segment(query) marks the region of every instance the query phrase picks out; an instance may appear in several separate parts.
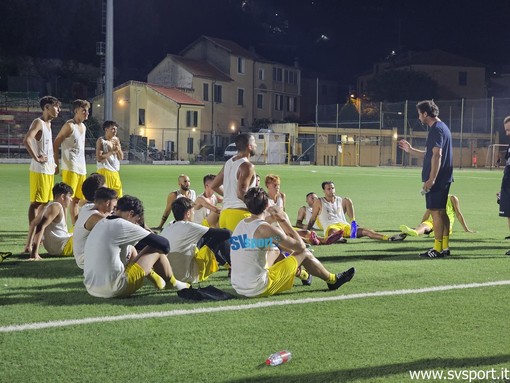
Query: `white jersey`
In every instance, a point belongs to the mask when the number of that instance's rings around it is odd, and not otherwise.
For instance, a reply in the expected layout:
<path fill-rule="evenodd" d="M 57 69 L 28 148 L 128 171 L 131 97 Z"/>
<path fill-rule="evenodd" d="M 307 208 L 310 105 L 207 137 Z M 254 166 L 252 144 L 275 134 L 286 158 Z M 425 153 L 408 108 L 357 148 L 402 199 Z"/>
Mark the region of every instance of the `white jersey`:
<path fill-rule="evenodd" d="M 64 209 L 60 203 L 52 201 L 46 205 L 43 211 L 45 213 L 50 206 L 54 205 L 58 206 L 60 210 L 61 220 L 57 222 L 53 221 L 45 228 L 44 232 L 43 241 L 43 245 L 50 255 L 62 255 L 65 246 L 69 240 L 73 236 L 68 231 Z"/>
<path fill-rule="evenodd" d="M 234 161 L 234 157 L 233 157 L 227 161 L 224 166 L 224 176 L 223 183 L 224 191 L 223 209 L 247 209 L 246 203 L 237 197 L 237 192 L 238 181 L 237 174 L 240 166 L 244 163 L 250 161 L 245 157 L 243 157 Z M 253 177 L 252 183 L 248 186 L 250 188 L 255 186 L 255 177 Z"/>
<path fill-rule="evenodd" d="M 208 217 L 210 213 L 210 209 L 207 208 L 203 206 L 202 206 L 198 209 L 194 208 L 194 211 L 193 222 L 200 224 L 202 223 L 202 221 Z M 214 193 L 210 198 L 210 203 L 215 206 L 218 202 L 217 196 Z M 208 198 L 204 196 L 204 192 L 198 196 L 203 198 L 206 199 Z"/>
<path fill-rule="evenodd" d="M 174 221 L 164 228 L 160 235 L 169 240 L 171 252 L 167 255 L 172 268 L 173 273 L 176 279 L 185 282 L 194 283 L 198 282 L 199 273 L 198 266 L 195 260 L 195 253 L 198 242 L 209 229 L 202 225 L 187 221 Z"/>
<path fill-rule="evenodd" d="M 100 214 L 98 210 L 94 209 L 94 203 L 87 203 L 81 207 L 78 216 L 77 220 L 74 227 L 73 240 L 73 252 L 76 263 L 80 269 L 84 269 L 84 258 L 85 244 L 88 237 L 90 233 L 84 226 L 87 221 L 92 215 L 96 214 Z"/>
<path fill-rule="evenodd" d="M 195 202 L 196 198 L 196 192 L 193 190 L 189 189 L 189 196 L 187 196 L 183 193 L 182 193 L 181 189 L 174 191 L 176 194 L 176 199 L 180 198 L 185 197 L 189 198 L 192 202 Z"/>
<path fill-rule="evenodd" d="M 106 169 L 106 170 L 118 172 L 120 169 L 120 162 L 117 156 L 117 154 L 112 154 L 114 155 L 111 155 L 101 162 L 97 160 L 97 169 Z M 103 153 L 106 153 L 111 150 L 108 144 L 108 140 L 104 139 L 104 137 L 100 137 L 101 142 L 103 150 Z"/>
<path fill-rule="evenodd" d="M 127 287 L 127 277 L 125 273 L 125 268 L 127 263 L 128 247 L 137 243 L 150 234 L 147 230 L 122 218 L 114 217 L 116 218 L 104 218 L 98 222 L 90 233 L 85 244 L 84 279 L 84 284 L 89 294 L 96 297 L 109 298 L 122 295 Z"/>
<path fill-rule="evenodd" d="M 312 207 L 308 206 L 305 206 L 305 220 L 306 222 L 310 222 L 310 220 L 312 213 Z M 320 218 L 317 218 L 315 224 L 314 222 L 313 229 L 319 230 L 317 229 L 322 229 L 321 226 L 319 219 Z"/>
<path fill-rule="evenodd" d="M 320 199 L 322 206 L 321 211 L 318 216 L 320 223 L 325 231 L 329 226 L 340 223 L 344 224 L 348 224 L 347 220 L 344 213 L 342 205 L 342 198 L 337 196 L 336 196 L 333 202 L 329 202 L 323 197 L 318 198 Z"/>
<path fill-rule="evenodd" d="M 268 282 L 268 270 L 266 269 L 267 259 L 267 251 L 272 249 L 264 242 L 263 247 L 258 248 L 258 241 L 254 241 L 254 234 L 260 225 L 270 224 L 261 219 L 256 219 L 251 222 L 247 222 L 245 218 L 239 222 L 231 237 L 231 263 L 232 267 L 231 284 L 238 294 L 248 297 L 258 296 L 266 290 Z"/>
<path fill-rule="evenodd" d="M 278 206 L 279 207 L 283 210 L 284 209 L 284 205 L 283 198 L 281 194 L 278 194 L 276 201 L 276 202 L 271 198 L 269 196 L 268 203 L 268 207 L 274 206 Z"/>
<path fill-rule="evenodd" d="M 56 165 L 54 159 L 54 155 L 52 137 L 51 124 L 45 122 L 40 118 L 36 118 L 32 123 L 32 125 L 39 121 L 42 123 L 43 128 L 41 129 L 42 135 L 40 140 L 35 140 L 36 144 L 35 153 L 37 155 L 43 155 L 47 156 L 47 161 L 44 163 L 40 163 L 32 158 L 30 164 L 30 171 L 38 173 L 53 175 L 55 172 Z"/>
<path fill-rule="evenodd" d="M 61 148 L 61 169 L 70 171 L 82 175 L 86 175 L 85 145 L 86 127 L 83 123 L 78 124 L 73 121 L 69 121 L 72 133 L 62 141 Z M 82 130 L 80 133 L 80 126 Z"/>

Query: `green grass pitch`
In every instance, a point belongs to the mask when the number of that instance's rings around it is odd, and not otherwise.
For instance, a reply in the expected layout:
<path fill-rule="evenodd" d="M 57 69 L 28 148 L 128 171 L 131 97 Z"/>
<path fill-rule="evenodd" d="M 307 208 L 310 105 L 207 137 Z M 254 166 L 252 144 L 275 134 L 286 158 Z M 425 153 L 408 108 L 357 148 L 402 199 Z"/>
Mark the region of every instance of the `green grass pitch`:
<path fill-rule="evenodd" d="M 84 289 L 81 274 L 73 259 L 52 257 L 39 262 L 29 262 L 20 253 L 26 240 L 28 197 L 28 165 L 0 165 L 0 251 L 10 251 L 15 254 L 0 264 L 0 343 L 1 347 L 0 382 L 399 382 L 411 382 L 409 371 L 426 370 L 467 372 L 510 368 L 509 333 L 510 285 L 433 289 L 439 286 L 467 285 L 510 280 L 510 257 L 504 254 L 510 247 L 507 219 L 499 218 L 495 194 L 499 189 L 502 171 L 476 169 L 456 170 L 451 192 L 459 197 L 461 209 L 469 225 L 477 233 L 464 233 L 457 221 L 450 239 L 452 256 L 446 259 L 421 259 L 416 254 L 431 247 L 433 239 L 426 237 L 409 237 L 401 243 L 380 242 L 363 238 L 336 245 L 315 247 L 315 255 L 334 273 L 355 265 L 357 273 L 353 280 L 335 292 L 326 291 L 324 282 L 315 279 L 311 287 L 302 287 L 298 280 L 290 292 L 266 299 L 235 299 L 223 302 L 188 303 L 180 299 L 174 291 L 159 292 L 147 284 L 131 298 L 106 300 L 90 297 Z M 320 183 L 326 179 L 335 181 L 337 194 L 353 199 L 358 225 L 394 235 L 402 223 L 412 227 L 419 223 L 425 208 L 424 199 L 420 194 L 420 169 L 315 167 L 311 166 L 257 166 L 257 172 L 263 177 L 271 172 L 281 176 L 281 190 L 287 194 L 287 211 L 293 223 L 308 191 L 322 195 Z M 177 189 L 177 176 L 182 173 L 188 174 L 197 193 L 202 192 L 202 175 L 219 172 L 220 166 L 130 166 L 122 167 L 121 174 L 125 193 L 137 196 L 145 203 L 147 225 L 158 225 L 169 192 Z M 89 319 L 94 321 L 49 328 L 8 331 L 6 326 Z M 277 367 L 261 366 L 269 353 L 288 348 L 293 354 L 292 361 Z M 207 283 L 233 293 L 225 270 L 219 270 Z M 380 292 L 427 289 L 415 294 L 376 295 Z M 124 320 L 108 321 L 123 315 L 133 315 Z"/>

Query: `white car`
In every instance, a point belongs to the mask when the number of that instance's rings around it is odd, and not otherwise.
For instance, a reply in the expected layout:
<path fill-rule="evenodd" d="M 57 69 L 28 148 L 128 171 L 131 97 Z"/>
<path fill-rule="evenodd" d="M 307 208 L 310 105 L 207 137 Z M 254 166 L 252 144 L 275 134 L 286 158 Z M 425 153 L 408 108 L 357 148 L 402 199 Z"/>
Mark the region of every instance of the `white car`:
<path fill-rule="evenodd" d="M 225 148 L 224 155 L 224 159 L 225 161 L 236 155 L 237 155 L 238 152 L 235 143 L 231 143 Z"/>

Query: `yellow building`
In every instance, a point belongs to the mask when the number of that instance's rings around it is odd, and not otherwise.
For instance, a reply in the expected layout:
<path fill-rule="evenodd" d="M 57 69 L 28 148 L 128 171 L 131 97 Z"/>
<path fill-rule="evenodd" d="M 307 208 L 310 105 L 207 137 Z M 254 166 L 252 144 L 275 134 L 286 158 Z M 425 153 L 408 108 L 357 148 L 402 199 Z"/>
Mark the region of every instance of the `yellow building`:
<path fill-rule="evenodd" d="M 154 152 L 159 151 L 159 158 L 164 154 L 166 159 L 181 160 L 193 160 L 199 152 L 201 123 L 204 104 L 194 99 L 181 90 L 162 86 L 133 81 L 129 81 L 113 89 L 113 119 L 120 125 L 118 135 L 125 150 L 129 147 L 130 155 L 143 160 L 148 150 Z M 104 109 L 104 95 L 100 95 L 93 98 L 92 116 L 103 123 Z"/>

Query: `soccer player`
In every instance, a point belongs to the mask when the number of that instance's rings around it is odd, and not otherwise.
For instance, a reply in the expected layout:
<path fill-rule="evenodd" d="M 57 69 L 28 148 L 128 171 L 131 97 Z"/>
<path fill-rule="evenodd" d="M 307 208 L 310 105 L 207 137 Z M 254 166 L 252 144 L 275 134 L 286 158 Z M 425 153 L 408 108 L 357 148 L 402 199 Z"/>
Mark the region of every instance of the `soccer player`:
<path fill-rule="evenodd" d="M 431 213 L 433 220 L 434 246 L 427 251 L 419 254 L 421 257 L 436 258 L 450 255 L 449 242 L 449 235 L 450 225 L 446 209 L 450 186 L 453 181 L 453 161 L 452 138 L 448 126 L 439 119 L 439 107 L 431 100 L 425 100 L 417 103 L 418 120 L 424 125 L 428 126 L 429 130 L 426 143 L 426 150 L 420 150 L 412 147 L 410 143 L 403 139 L 399 141 L 399 147 L 407 153 L 423 158 L 422 177 L 423 184 L 422 189 L 425 193 L 426 207 Z"/>
<path fill-rule="evenodd" d="M 223 258 L 229 255 L 222 246 L 230 237 L 230 231 L 225 229 L 209 228 L 198 223 L 192 222 L 193 210 L 193 202 L 189 199 L 184 197 L 175 200 L 172 206 L 172 211 L 176 220 L 164 228 L 160 235 L 168 239 L 171 251 L 168 256 L 173 271 L 176 278 L 182 281 L 191 283 L 200 282 L 208 278 L 208 276 L 218 270 L 218 261 L 223 264 L 231 262 L 229 258 Z M 222 251 L 220 255 L 220 248 Z"/>
<path fill-rule="evenodd" d="M 505 166 L 501 184 L 501 189 L 498 195 L 499 212 L 499 216 L 503 217 L 507 217 L 508 221 L 508 225 L 510 229 L 510 144 L 507 148 L 505 155 Z M 504 117 L 504 128 L 506 136 L 509 137 L 510 135 L 510 116 Z M 510 250 L 505 254 L 510 256 Z M 505 238 L 510 240 L 510 236 Z"/>
<path fill-rule="evenodd" d="M 53 199 L 52 190 L 54 183 L 55 164 L 54 159 L 51 121 L 59 115 L 61 108 L 61 103 L 57 98 L 50 96 L 46 96 L 40 99 L 40 106 L 42 110 L 42 116 L 33 120 L 29 129 L 24 137 L 23 142 L 31 158 L 30 169 L 30 203 L 28 211 L 28 216 L 29 224 L 33 221 L 39 208 Z M 27 247 L 24 251 L 28 252 Z"/>
<path fill-rule="evenodd" d="M 59 174 L 59 166 L 60 148 L 62 148 L 62 159 L 61 163 L 62 177 L 63 182 L 71 186 L 74 192 L 73 198 L 69 208 L 71 222 L 74 226 L 78 215 L 80 200 L 84 198 L 82 191 L 82 185 L 86 177 L 87 169 L 86 170 L 85 149 L 86 128 L 84 121 L 88 118 L 90 106 L 89 102 L 85 100 L 77 99 L 72 104 L 74 114 L 73 118 L 65 122 L 54 141 L 54 158 L 56 166 L 55 174 Z"/>
<path fill-rule="evenodd" d="M 336 195 L 335 185 L 333 181 L 323 181 L 322 186 L 325 196 L 318 199 L 313 203 L 312 213 L 307 225 L 307 230 L 311 230 L 317 218 L 325 229 L 325 236 L 332 242 L 336 242 L 335 239 L 341 240 L 343 236 L 349 237 L 351 233 L 351 224 L 347 221 L 346 214 L 352 222 L 356 219 L 352 202 L 349 198 L 343 198 Z M 361 237 L 366 236 L 373 239 L 388 241 L 403 241 L 407 235 L 402 233 L 392 236 L 385 235 L 363 227 L 357 227 L 356 237 Z"/>
<path fill-rule="evenodd" d="M 186 197 L 190 199 L 194 202 L 196 199 L 196 192 L 190 188 L 191 183 L 189 178 L 186 174 L 181 174 L 178 178 L 179 189 L 178 189 L 168 194 L 166 206 L 161 219 L 159 226 L 153 229 L 156 230 L 161 231 L 171 212 L 173 203 L 177 198 Z"/>
<path fill-rule="evenodd" d="M 40 243 L 42 242 L 45 248 L 50 255 L 58 255 L 69 256 L 73 254 L 73 245 L 72 234 L 68 232 L 66 218 L 66 210 L 70 204 L 73 193 L 72 187 L 62 182 L 56 184 L 52 190 L 54 198 L 52 202 L 48 203 L 37 215 L 31 223 L 30 226 L 25 249 L 30 253 L 30 260 L 41 260 L 39 253 Z"/>
<path fill-rule="evenodd" d="M 153 268 L 165 281 L 167 286 L 171 285 L 178 289 L 188 288 L 189 284 L 177 281 L 173 275 L 171 267 L 166 256 L 170 249 L 168 239 L 152 233 L 143 228 L 138 224 L 143 218 L 143 204 L 138 198 L 130 196 L 124 196 L 117 201 L 115 213 L 97 222 L 94 228 L 90 233 L 85 245 L 84 280 L 85 287 L 90 295 L 103 298 L 123 297 L 131 295 L 141 287 L 146 276 L 150 274 Z M 146 245 L 138 255 L 133 245 L 141 241 Z"/>
<path fill-rule="evenodd" d="M 315 201 L 319 198 L 316 193 L 311 192 L 306 195 L 306 205 L 299 208 L 298 212 L 295 227 L 302 229 L 307 229 L 307 222 L 309 222 L 312 212 L 312 208 Z M 314 230 L 322 229 L 318 220 L 317 219 L 313 227 Z"/>
<path fill-rule="evenodd" d="M 449 234 L 451 235 L 453 228 L 453 226 L 456 216 L 461 224 L 465 232 L 475 233 L 468 227 L 464 217 L 460 209 L 459 199 L 454 195 L 449 195 L 448 198 L 446 208 L 446 214 L 448 215 L 450 224 Z M 405 225 L 400 225 L 400 230 L 407 235 L 416 236 L 424 234 L 429 234 L 433 232 L 433 219 L 430 210 L 427 209 L 425 212 L 420 225 L 412 229 Z"/>
<path fill-rule="evenodd" d="M 203 177 L 204 192 L 197 197 L 193 206 L 194 213 L 193 218 L 193 222 L 209 227 L 218 227 L 219 216 L 221 209 L 216 205 L 223 202 L 223 197 L 219 196 L 212 190 L 211 185 L 217 175 L 209 174 Z"/>
<path fill-rule="evenodd" d="M 285 207 L 286 195 L 280 191 L 280 186 L 281 184 L 280 177 L 277 175 L 270 174 L 265 177 L 265 186 L 266 186 L 269 199 L 269 206 L 274 206 L 274 205 L 278 206 L 285 211 Z"/>
<path fill-rule="evenodd" d="M 301 273 L 300 265 L 304 266 L 309 273 L 325 281 L 330 290 L 335 290 L 351 280 L 355 273 L 355 268 L 350 268 L 342 273 L 334 274 L 329 272 L 313 255 L 306 247 L 300 236 L 296 232 L 290 223 L 287 215 L 277 206 L 268 207 L 268 195 L 263 189 L 254 187 L 248 190 L 244 199 L 249 211 L 253 215 L 240 221 L 233 233 L 231 239 L 231 253 L 232 267 L 231 284 L 238 294 L 248 297 L 257 297 L 270 296 L 291 289 L 295 278 Z M 281 256 L 277 246 L 286 250 L 292 254 L 286 257 Z M 266 208 L 269 215 L 266 219 Z M 278 221 L 278 225 L 271 224 Z"/>
<path fill-rule="evenodd" d="M 253 134 L 242 134 L 236 136 L 235 143 L 239 153 L 228 160 L 216 177 L 211 186 L 213 190 L 224 197 L 223 206 L 220 216 L 219 223 L 219 227 L 228 229 L 233 232 L 239 221 L 251 215 L 246 205 L 243 200 L 244 196 L 249 188 L 254 186 L 256 181 L 255 166 L 250 162 L 250 158 L 256 154 L 257 146 Z"/>
<path fill-rule="evenodd" d="M 99 137 L 96 143 L 96 150 L 97 172 L 103 175 L 106 180 L 106 186 L 117 191 L 119 198 L 123 195 L 122 185 L 119 173 L 120 167 L 120 161 L 123 160 L 123 153 L 120 141 L 117 136 L 118 124 L 113 121 L 105 121 L 103 124 L 104 136 Z"/>

